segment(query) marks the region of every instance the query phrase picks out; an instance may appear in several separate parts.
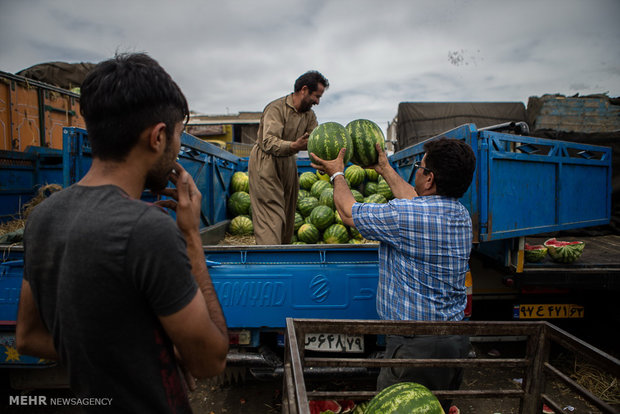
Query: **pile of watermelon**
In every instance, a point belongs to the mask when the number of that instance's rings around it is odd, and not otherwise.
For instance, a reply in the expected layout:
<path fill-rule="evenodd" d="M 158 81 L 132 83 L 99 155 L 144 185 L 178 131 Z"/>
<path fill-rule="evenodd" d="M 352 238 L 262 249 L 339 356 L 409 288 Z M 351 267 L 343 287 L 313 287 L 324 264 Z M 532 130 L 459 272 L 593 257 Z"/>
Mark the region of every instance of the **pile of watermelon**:
<path fill-rule="evenodd" d="M 582 253 L 585 247 L 585 243 L 581 241 L 559 241 L 555 238 L 546 240 L 543 245 L 533 245 L 525 244 L 525 260 L 529 262 L 540 262 L 544 260 L 548 253 L 553 261 L 561 263 L 571 263 L 578 259 Z"/>
<path fill-rule="evenodd" d="M 345 165 L 350 165 L 344 170 L 346 180 L 357 202 L 386 203 L 394 197 L 389 186 L 382 177 L 378 175 L 374 169 L 366 168 L 377 163 L 376 142 L 385 150 L 385 139 L 383 133 L 376 123 L 365 119 L 357 119 L 344 126 L 334 122 L 327 122 L 320 125 L 310 134 L 307 151 L 327 160 L 335 159 L 342 147 L 346 148 Z M 333 197 L 333 187 L 327 175 L 315 170 L 302 173 L 299 178 L 300 184 L 295 221 L 295 234 L 292 242 L 296 244 L 307 244 L 326 243 L 330 244 L 363 243 L 363 237 L 355 228 L 344 225 L 335 208 Z M 247 172 L 235 172 L 230 181 L 230 195 L 227 201 L 228 212 L 231 219 L 229 233 L 236 236 L 253 235 L 252 213 L 249 192 L 249 178 Z"/>
<path fill-rule="evenodd" d="M 247 173 L 239 171 L 234 173 L 231 179 L 230 186 L 231 194 L 227 201 L 228 212 L 231 219 L 229 227 L 229 231 L 232 235 L 239 236 L 248 236 L 253 234 L 254 230 L 251 218 L 252 213 L 249 192 L 249 179 Z"/>
<path fill-rule="evenodd" d="M 334 205 L 333 192 L 333 187 L 326 175 L 319 172 L 306 171 L 300 174 L 299 181 L 300 186 L 299 190 L 295 223 L 295 234 L 293 240 L 293 244 L 343 244 L 347 243 L 354 244 L 363 243 L 364 239 L 355 227 L 344 225 Z M 352 163 L 345 170 L 345 178 L 356 201 L 371 203 L 386 203 L 394 197 L 389 186 L 373 169 L 365 169 Z"/>

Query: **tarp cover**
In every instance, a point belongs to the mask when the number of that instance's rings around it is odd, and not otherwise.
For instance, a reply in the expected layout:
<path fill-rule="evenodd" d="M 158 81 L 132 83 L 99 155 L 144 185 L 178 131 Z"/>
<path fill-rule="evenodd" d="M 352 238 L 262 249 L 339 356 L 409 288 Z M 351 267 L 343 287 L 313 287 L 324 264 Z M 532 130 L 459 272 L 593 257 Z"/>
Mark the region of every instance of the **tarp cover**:
<path fill-rule="evenodd" d="M 94 63 L 77 63 L 55 62 L 48 62 L 35 65 L 15 73 L 21 76 L 50 84 L 65 89 L 71 89 L 80 86 L 88 73 L 95 65 Z"/>
<path fill-rule="evenodd" d="M 478 128 L 482 128 L 498 124 L 515 121 L 515 122 L 526 121 L 526 106 L 521 102 L 401 102 L 398 107 L 397 124 L 398 149 L 402 149 L 436 135 L 467 123 L 474 123 Z"/>

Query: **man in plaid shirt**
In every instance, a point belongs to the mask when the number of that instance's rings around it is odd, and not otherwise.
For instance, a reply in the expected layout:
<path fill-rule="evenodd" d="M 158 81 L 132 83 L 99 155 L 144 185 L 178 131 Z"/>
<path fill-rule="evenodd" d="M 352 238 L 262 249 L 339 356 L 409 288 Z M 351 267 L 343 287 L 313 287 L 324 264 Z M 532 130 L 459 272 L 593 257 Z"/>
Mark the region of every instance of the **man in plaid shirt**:
<path fill-rule="evenodd" d="M 378 144 L 378 164 L 372 167 L 388 182 L 395 199 L 386 204 L 356 203 L 344 177 L 343 149 L 336 160 L 328 161 L 322 160 L 314 155 L 313 167 L 326 172 L 334 185 L 334 201 L 339 214 L 345 224 L 355 227 L 367 239 L 379 241 L 379 279 L 377 293 L 377 313 L 384 320 L 458 321 L 463 319 L 466 302 L 465 278 L 472 244 L 472 226 L 469 212 L 458 200 L 470 186 L 475 168 L 475 156 L 470 146 L 459 140 L 442 138 L 426 142 L 424 146 L 426 152 L 422 160 L 415 164 L 415 186 L 409 185 L 392 167 Z M 467 356 L 470 346 L 468 337 L 454 335 L 442 336 L 387 336 L 385 358 L 462 358 Z M 377 386 L 379 390 L 398 382 L 411 381 L 423 384 L 432 390 L 459 388 L 462 378 L 462 368 L 391 368 L 381 368 Z M 441 401 L 446 411 L 450 401 Z"/>

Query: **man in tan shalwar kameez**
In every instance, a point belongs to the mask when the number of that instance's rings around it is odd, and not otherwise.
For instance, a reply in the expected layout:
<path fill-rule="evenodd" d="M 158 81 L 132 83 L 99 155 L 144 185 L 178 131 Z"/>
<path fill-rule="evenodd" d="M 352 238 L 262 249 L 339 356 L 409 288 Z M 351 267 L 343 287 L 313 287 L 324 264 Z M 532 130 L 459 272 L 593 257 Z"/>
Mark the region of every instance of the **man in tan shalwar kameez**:
<path fill-rule="evenodd" d="M 251 151 L 248 168 L 252 214 L 256 244 L 263 245 L 289 244 L 293 236 L 295 212 L 298 194 L 298 175 L 295 155 L 300 151 L 306 150 L 309 135 L 318 124 L 312 105 L 318 105 L 323 93 L 329 86 L 328 80 L 317 71 L 308 71 L 296 80 L 293 93 L 273 101 L 266 106 L 261 117 L 256 143 Z"/>

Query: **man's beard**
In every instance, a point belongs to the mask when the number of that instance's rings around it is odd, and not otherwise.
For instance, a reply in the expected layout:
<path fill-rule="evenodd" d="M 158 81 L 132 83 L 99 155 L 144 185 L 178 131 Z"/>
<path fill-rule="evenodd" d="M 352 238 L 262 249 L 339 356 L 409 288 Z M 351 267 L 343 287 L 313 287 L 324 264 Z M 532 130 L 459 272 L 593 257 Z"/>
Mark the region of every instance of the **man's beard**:
<path fill-rule="evenodd" d="M 309 111 L 312 107 L 312 103 L 311 102 L 303 101 L 301 103 L 299 112 L 305 112 Z"/>
<path fill-rule="evenodd" d="M 147 174 L 145 184 L 146 188 L 153 192 L 158 192 L 166 188 L 170 174 L 174 166 L 175 154 L 172 154 L 170 150 L 168 146 L 160 158 Z"/>

